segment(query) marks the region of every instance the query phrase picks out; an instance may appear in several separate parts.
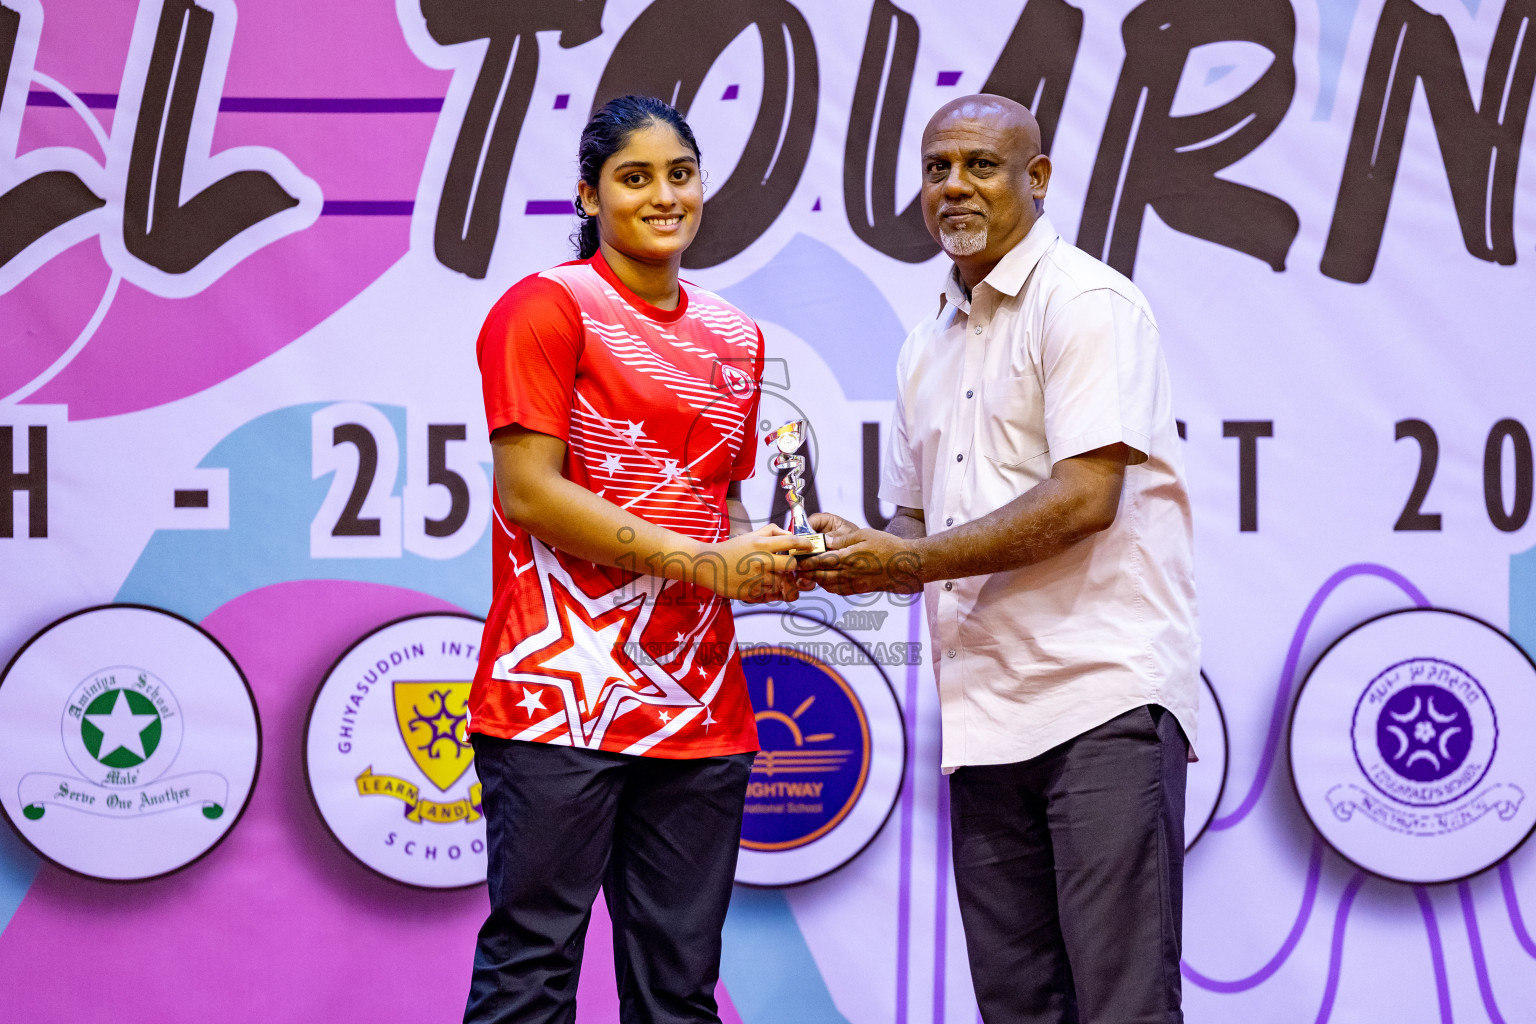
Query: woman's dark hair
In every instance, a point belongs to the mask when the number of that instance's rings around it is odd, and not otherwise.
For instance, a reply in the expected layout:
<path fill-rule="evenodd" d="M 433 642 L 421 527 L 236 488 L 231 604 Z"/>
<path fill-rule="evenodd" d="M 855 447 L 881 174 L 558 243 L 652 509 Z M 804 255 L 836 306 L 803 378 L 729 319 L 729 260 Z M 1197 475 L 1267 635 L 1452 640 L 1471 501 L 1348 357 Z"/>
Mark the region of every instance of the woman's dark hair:
<path fill-rule="evenodd" d="M 680 113 L 668 103 L 653 97 L 630 94 L 610 100 L 593 113 L 581 136 L 578 157 L 580 179 L 596 190 L 602 167 L 611 156 L 626 146 L 633 134 L 654 124 L 669 125 L 698 158 L 700 151 L 691 129 Z M 597 221 L 585 212 L 578 193 L 573 205 L 581 224 L 571 239 L 580 259 L 591 258 L 599 249 L 599 233 Z"/>

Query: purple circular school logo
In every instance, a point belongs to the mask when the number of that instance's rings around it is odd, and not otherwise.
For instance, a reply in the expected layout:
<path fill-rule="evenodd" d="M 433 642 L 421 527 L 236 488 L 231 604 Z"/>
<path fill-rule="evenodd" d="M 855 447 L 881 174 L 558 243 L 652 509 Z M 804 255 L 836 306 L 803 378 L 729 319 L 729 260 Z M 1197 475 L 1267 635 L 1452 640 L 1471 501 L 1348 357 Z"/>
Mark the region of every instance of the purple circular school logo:
<path fill-rule="evenodd" d="M 1529 742 L 1529 723 L 1536 722 L 1536 665 L 1511 638 L 1486 623 L 1460 612 L 1414 607 L 1377 616 L 1344 633 L 1318 660 L 1297 694 L 1290 735 L 1291 770 L 1296 793 L 1311 824 L 1334 850 L 1367 872 L 1413 884 L 1445 883 L 1469 877 L 1503 860 L 1536 829 L 1536 744 Z"/>
<path fill-rule="evenodd" d="M 1474 728 L 1465 704 L 1454 694 L 1436 686 L 1411 685 L 1392 696 L 1383 707 L 1377 721 L 1376 738 L 1378 751 L 1389 766 L 1403 778 L 1420 783 L 1434 782 L 1449 776 L 1464 763 L 1471 748 Z"/>
<path fill-rule="evenodd" d="M 1352 733 L 1356 760 L 1370 783 L 1384 795 L 1405 804 L 1428 807 L 1448 803 L 1462 796 L 1482 779 L 1492 762 L 1497 743 L 1497 722 L 1489 696 L 1479 681 L 1458 665 L 1435 658 L 1415 658 L 1389 666 L 1370 681 L 1356 705 Z"/>

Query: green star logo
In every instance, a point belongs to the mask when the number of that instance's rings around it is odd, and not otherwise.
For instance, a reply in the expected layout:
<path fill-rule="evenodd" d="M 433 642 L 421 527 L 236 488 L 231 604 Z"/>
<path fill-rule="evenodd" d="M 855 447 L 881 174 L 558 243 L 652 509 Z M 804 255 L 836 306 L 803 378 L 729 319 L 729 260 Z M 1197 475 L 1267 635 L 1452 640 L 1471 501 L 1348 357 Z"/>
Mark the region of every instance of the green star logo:
<path fill-rule="evenodd" d="M 110 689 L 99 694 L 86 708 L 81 725 L 81 736 L 88 753 L 102 764 L 110 768 L 125 769 L 140 765 L 152 755 L 159 744 L 162 734 L 161 719 L 152 702 L 140 693 L 124 689 Z"/>

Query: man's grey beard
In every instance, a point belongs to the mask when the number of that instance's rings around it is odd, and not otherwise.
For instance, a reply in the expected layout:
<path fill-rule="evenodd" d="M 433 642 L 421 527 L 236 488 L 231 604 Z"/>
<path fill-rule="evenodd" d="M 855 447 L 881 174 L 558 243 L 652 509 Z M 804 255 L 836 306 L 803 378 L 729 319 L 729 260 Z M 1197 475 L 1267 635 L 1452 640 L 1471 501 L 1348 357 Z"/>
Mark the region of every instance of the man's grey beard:
<path fill-rule="evenodd" d="M 941 247 L 951 256 L 967 256 L 976 254 L 985 248 L 987 241 L 987 231 L 984 226 L 965 230 L 940 230 Z"/>

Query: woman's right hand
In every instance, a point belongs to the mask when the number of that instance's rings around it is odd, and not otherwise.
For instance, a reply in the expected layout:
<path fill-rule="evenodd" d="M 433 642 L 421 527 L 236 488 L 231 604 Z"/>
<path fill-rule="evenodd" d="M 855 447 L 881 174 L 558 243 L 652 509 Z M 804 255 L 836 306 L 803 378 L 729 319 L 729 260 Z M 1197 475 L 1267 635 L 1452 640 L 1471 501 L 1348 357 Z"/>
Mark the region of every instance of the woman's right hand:
<path fill-rule="evenodd" d="M 796 600 L 799 592 L 796 575 L 796 554 L 810 554 L 812 547 L 811 539 L 798 537 L 781 527 L 771 523 L 752 531 L 704 547 L 697 559 L 693 582 L 729 599 L 753 603 Z"/>

